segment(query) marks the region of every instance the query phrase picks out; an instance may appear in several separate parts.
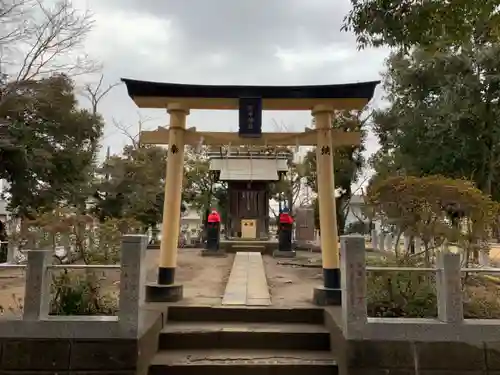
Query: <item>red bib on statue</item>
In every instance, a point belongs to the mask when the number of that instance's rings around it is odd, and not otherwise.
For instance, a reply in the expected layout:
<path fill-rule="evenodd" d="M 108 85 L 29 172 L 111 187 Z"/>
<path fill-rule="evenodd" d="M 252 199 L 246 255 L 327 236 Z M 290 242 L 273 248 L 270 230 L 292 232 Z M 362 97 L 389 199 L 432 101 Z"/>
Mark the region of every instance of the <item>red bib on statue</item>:
<path fill-rule="evenodd" d="M 282 213 L 279 218 L 279 222 L 283 224 L 293 224 L 293 218 L 287 213 Z"/>
<path fill-rule="evenodd" d="M 213 212 L 209 214 L 208 219 L 208 223 L 220 223 L 221 219 L 219 214 L 217 212 Z"/>

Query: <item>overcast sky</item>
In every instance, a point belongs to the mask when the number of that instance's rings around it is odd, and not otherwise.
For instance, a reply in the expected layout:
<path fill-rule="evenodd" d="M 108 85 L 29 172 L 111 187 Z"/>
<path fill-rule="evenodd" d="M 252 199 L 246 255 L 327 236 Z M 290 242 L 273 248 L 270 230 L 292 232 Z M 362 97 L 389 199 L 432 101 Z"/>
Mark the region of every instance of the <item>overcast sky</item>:
<path fill-rule="evenodd" d="M 379 79 L 388 50 L 382 49 L 357 51 L 354 35 L 339 31 L 343 18 L 350 8 L 349 0 L 163 0 L 75 0 L 75 6 L 92 10 L 96 20 L 95 27 L 85 46 L 88 54 L 103 63 L 106 83 L 111 85 L 123 77 L 144 80 L 199 84 L 298 85 L 347 83 Z M 113 90 L 102 102 L 99 109 L 107 121 L 103 145 L 110 146 L 113 153 L 117 153 L 129 141 L 113 125 L 113 119 L 130 128 L 131 133 L 136 133 L 139 117 L 148 120 L 144 124 L 145 129 L 168 124 L 166 111 L 138 109 L 127 95 L 125 87 L 121 85 Z M 192 111 L 187 124 L 204 130 L 221 131 L 237 130 L 237 111 Z M 284 124 L 288 129 L 298 131 L 310 124 L 311 116 L 308 112 L 269 112 L 264 113 L 264 130 L 269 131 L 276 129 L 276 124 Z M 368 143 L 369 154 L 376 149 L 376 143 L 371 136 Z M 380 102 L 380 89 L 373 103 Z"/>

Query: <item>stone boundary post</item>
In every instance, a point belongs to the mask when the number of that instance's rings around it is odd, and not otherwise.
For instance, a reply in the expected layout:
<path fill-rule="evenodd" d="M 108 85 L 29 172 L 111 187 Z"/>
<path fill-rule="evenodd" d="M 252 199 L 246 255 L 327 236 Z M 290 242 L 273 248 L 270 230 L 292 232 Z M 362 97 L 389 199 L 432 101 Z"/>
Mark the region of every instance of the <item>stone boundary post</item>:
<path fill-rule="evenodd" d="M 378 250 L 379 244 L 378 246 L 378 241 L 379 239 L 378 234 L 376 230 L 372 230 L 371 233 L 371 237 L 372 247 L 374 250 Z"/>
<path fill-rule="evenodd" d="M 32 321 L 37 321 L 48 317 L 50 304 L 50 285 L 51 281 L 49 276 L 47 266 L 51 264 L 52 258 L 52 251 L 42 250 L 28 250 L 24 299 L 23 320 Z"/>
<path fill-rule="evenodd" d="M 461 258 L 459 254 L 448 252 L 439 252 L 437 260 L 437 264 L 438 270 L 436 276 L 437 302 L 438 304 L 438 319 L 447 323 L 462 323 L 464 319 L 463 314 L 463 296 L 461 278 Z"/>
<path fill-rule="evenodd" d="M 381 231 L 379 234 L 379 246 L 378 250 L 383 251 L 385 250 L 385 233 Z"/>
<path fill-rule="evenodd" d="M 348 235 L 346 236 L 341 236 L 341 277 L 342 299 L 343 328 L 345 337 L 350 337 L 357 332 L 361 332 L 367 322 L 366 287 L 366 273 L 365 242 L 363 236 L 355 235 Z"/>
<path fill-rule="evenodd" d="M 137 334 L 139 329 L 139 316 L 140 310 L 145 300 L 145 284 L 147 271 L 145 261 L 148 237 L 144 235 L 124 235 L 122 239 L 121 260 L 120 288 L 119 297 L 119 307 L 118 318 L 121 326 L 132 334 Z"/>
<path fill-rule="evenodd" d="M 393 252 L 394 250 L 394 246 L 393 248 L 394 242 L 393 236 L 391 233 L 387 233 L 385 237 L 385 250 L 388 251 Z"/>

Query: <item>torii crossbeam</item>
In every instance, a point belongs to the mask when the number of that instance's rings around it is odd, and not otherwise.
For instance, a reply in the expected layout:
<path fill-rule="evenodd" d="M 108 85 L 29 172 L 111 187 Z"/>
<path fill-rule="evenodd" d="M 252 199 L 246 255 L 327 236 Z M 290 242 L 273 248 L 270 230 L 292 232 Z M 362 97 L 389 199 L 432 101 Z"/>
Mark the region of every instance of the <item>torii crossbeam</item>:
<path fill-rule="evenodd" d="M 185 130 L 184 141 L 185 145 L 197 145 L 222 146 L 226 145 L 237 146 L 293 146 L 297 145 L 304 146 L 315 146 L 318 142 L 317 129 L 306 128 L 304 132 L 298 132 L 288 133 L 274 132 L 262 133 L 261 138 L 244 138 L 233 132 L 199 132 L 193 127 Z M 332 141 L 331 147 L 335 148 L 343 146 L 359 146 L 361 142 L 361 134 L 358 132 L 349 132 L 331 129 Z M 140 134 L 140 144 L 158 144 L 169 145 L 169 128 L 160 127 L 156 130 L 150 131 L 142 131 Z"/>

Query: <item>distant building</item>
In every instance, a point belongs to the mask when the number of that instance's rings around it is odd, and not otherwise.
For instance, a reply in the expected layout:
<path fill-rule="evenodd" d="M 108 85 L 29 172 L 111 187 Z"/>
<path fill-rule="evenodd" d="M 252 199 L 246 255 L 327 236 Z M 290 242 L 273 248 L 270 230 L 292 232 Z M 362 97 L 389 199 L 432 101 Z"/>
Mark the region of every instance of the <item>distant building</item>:
<path fill-rule="evenodd" d="M 196 210 L 190 207 L 186 207 L 186 211 L 182 214 L 181 219 L 181 230 L 184 232 L 194 236 L 201 230 L 203 222 L 203 218 L 201 214 Z"/>

